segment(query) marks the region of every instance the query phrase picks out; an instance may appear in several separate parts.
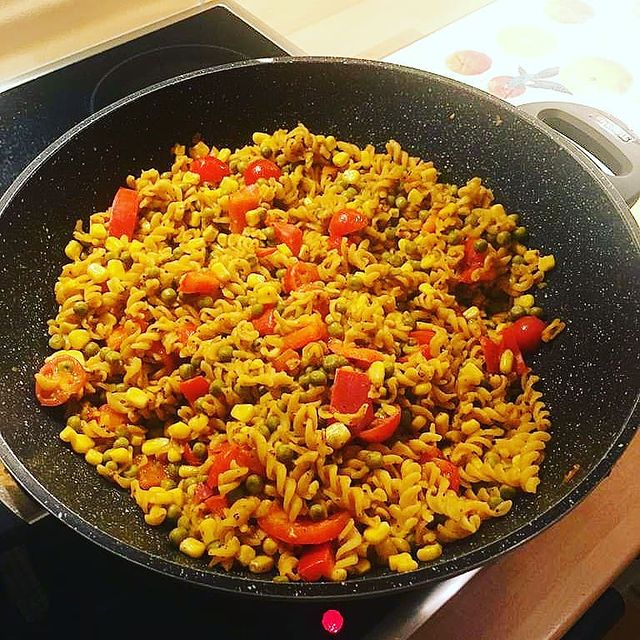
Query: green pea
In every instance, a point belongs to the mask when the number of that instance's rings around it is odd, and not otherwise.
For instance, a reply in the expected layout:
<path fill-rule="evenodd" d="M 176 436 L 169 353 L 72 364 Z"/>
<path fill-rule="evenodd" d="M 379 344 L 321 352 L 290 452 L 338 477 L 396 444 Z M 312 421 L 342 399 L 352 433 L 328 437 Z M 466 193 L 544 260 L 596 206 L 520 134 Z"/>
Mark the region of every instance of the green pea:
<path fill-rule="evenodd" d="M 169 490 L 175 488 L 176 484 L 176 482 L 170 478 L 163 478 L 160 483 L 161 488 L 165 490 Z"/>
<path fill-rule="evenodd" d="M 278 461 L 285 463 L 291 461 L 295 456 L 295 452 L 289 445 L 283 444 L 279 444 L 276 449 L 276 457 Z"/>
<path fill-rule="evenodd" d="M 489 498 L 488 502 L 489 508 L 493 509 L 497 508 L 503 501 L 501 497 L 499 496 L 493 496 Z"/>
<path fill-rule="evenodd" d="M 528 232 L 526 228 L 527 227 L 521 226 L 516 228 L 513 232 L 513 236 L 516 240 L 521 241 L 527 238 Z"/>
<path fill-rule="evenodd" d="M 401 211 L 405 209 L 406 208 L 408 203 L 407 199 L 403 196 L 397 196 L 395 200 L 395 207 Z"/>
<path fill-rule="evenodd" d="M 250 474 L 245 481 L 245 488 L 248 494 L 254 496 L 259 494 L 263 491 L 264 487 L 264 482 L 262 477 L 256 474 Z"/>
<path fill-rule="evenodd" d="M 89 310 L 87 303 L 83 301 L 77 301 L 73 306 L 73 310 L 74 314 L 80 317 L 86 316 Z"/>
<path fill-rule="evenodd" d="M 199 296 L 196 301 L 196 307 L 199 309 L 204 309 L 213 307 L 215 301 L 212 297 L 207 295 L 208 296 Z"/>
<path fill-rule="evenodd" d="M 262 436 L 267 440 L 271 437 L 271 432 L 267 426 L 263 422 L 255 427 Z"/>
<path fill-rule="evenodd" d="M 222 394 L 224 387 L 221 381 L 215 380 L 210 384 L 209 391 L 212 395 L 216 396 Z"/>
<path fill-rule="evenodd" d="M 244 486 L 240 485 L 226 494 L 229 504 L 232 504 L 241 498 L 245 497 L 245 493 Z"/>
<path fill-rule="evenodd" d="M 510 214 L 506 217 L 510 220 L 515 224 L 516 224 L 519 222 L 520 218 L 519 214 L 515 213 L 511 214 Z"/>
<path fill-rule="evenodd" d="M 202 460 L 207 456 L 207 446 L 205 443 L 197 441 L 192 447 L 192 451 L 196 457 Z"/>
<path fill-rule="evenodd" d="M 390 206 L 394 206 L 395 205 L 396 197 L 394 194 L 388 194 L 386 198 L 387 202 Z"/>
<path fill-rule="evenodd" d="M 260 316 L 264 311 L 264 305 L 260 303 L 254 303 L 256 304 L 252 304 L 250 308 L 250 312 L 251 316 L 255 318 Z"/>
<path fill-rule="evenodd" d="M 268 158 L 273 154 L 273 150 L 270 145 L 264 144 L 260 146 L 260 152 L 263 157 Z"/>
<path fill-rule="evenodd" d="M 308 373 L 303 373 L 298 379 L 298 383 L 302 386 L 308 386 L 310 383 L 310 374 Z"/>
<path fill-rule="evenodd" d="M 169 536 L 169 540 L 175 547 L 179 547 L 182 541 L 188 536 L 188 532 L 185 528 L 181 527 L 176 527 L 170 531 Z"/>
<path fill-rule="evenodd" d="M 176 525 L 177 523 L 177 526 L 188 530 L 190 526 L 190 521 L 189 517 L 185 515 L 181 515 L 178 519 Z"/>
<path fill-rule="evenodd" d="M 76 415 L 71 415 L 67 420 L 67 426 L 68 426 L 76 431 L 77 431 L 81 428 L 81 424 L 82 422 L 80 416 Z"/>
<path fill-rule="evenodd" d="M 494 245 L 496 242 L 496 238 L 495 234 L 490 233 L 486 233 L 486 239 L 489 244 Z"/>
<path fill-rule="evenodd" d="M 327 377 L 324 371 L 320 370 L 316 370 L 309 374 L 309 380 L 311 385 L 316 386 L 321 386 L 325 385 L 327 381 Z"/>
<path fill-rule="evenodd" d="M 364 463 L 371 469 L 375 469 L 380 468 L 384 465 L 383 459 L 383 455 L 378 451 L 366 451 L 364 458 Z"/>
<path fill-rule="evenodd" d="M 500 495 L 503 500 L 509 500 L 513 499 L 516 495 L 516 489 L 508 485 L 501 485 L 499 491 L 500 491 Z"/>
<path fill-rule="evenodd" d="M 331 322 L 328 326 L 328 332 L 330 336 L 336 338 L 340 338 L 344 336 L 344 330 L 342 326 L 339 322 Z"/>
<path fill-rule="evenodd" d="M 179 506 L 175 504 L 170 504 L 167 509 L 167 519 L 175 523 L 181 515 L 181 510 Z"/>
<path fill-rule="evenodd" d="M 116 364 L 120 362 L 121 361 L 121 357 L 120 353 L 114 350 L 110 350 L 106 353 L 105 360 L 106 362 L 110 364 Z"/>
<path fill-rule="evenodd" d="M 323 369 L 327 372 L 331 372 L 338 368 L 339 364 L 339 357 L 333 354 L 331 354 L 324 357 L 322 365 Z"/>
<path fill-rule="evenodd" d="M 525 311 L 523 307 L 519 305 L 513 305 L 511 309 L 510 310 L 510 315 L 513 320 L 520 318 L 525 315 Z"/>
<path fill-rule="evenodd" d="M 496 238 L 496 242 L 497 242 L 499 246 L 506 246 L 510 244 L 512 239 L 510 232 L 506 231 L 502 231 L 497 234 Z"/>
<path fill-rule="evenodd" d="M 83 350 L 86 356 L 90 357 L 94 356 L 98 354 L 100 350 L 100 346 L 96 342 L 92 341 L 86 344 Z"/>
<path fill-rule="evenodd" d="M 327 519 L 327 511 L 325 506 L 318 503 L 313 503 L 309 508 L 309 516 L 311 520 L 316 521 L 321 521 Z"/>
<path fill-rule="evenodd" d="M 53 334 L 49 339 L 48 343 L 51 349 L 58 350 L 63 349 L 65 345 L 65 341 L 64 337 L 60 334 Z"/>
<path fill-rule="evenodd" d="M 233 359 L 234 351 L 232 346 L 228 345 L 222 345 L 218 348 L 217 355 L 219 362 L 229 362 Z"/>
<path fill-rule="evenodd" d="M 405 261 L 405 258 L 399 253 L 392 253 L 389 258 L 388 262 L 394 267 L 399 267 L 403 265 Z"/>
<path fill-rule="evenodd" d="M 185 363 L 180 365 L 178 372 L 182 380 L 187 380 L 191 378 L 195 375 L 196 371 L 194 366 L 190 363 Z"/>
<path fill-rule="evenodd" d="M 511 261 L 513 265 L 520 265 L 524 263 L 524 259 L 523 256 L 519 255 L 515 255 L 514 257 L 513 255 L 512 261 Z"/>
<path fill-rule="evenodd" d="M 543 308 L 539 306 L 534 306 L 529 309 L 529 314 L 536 317 L 542 317 L 544 313 Z"/>
<path fill-rule="evenodd" d="M 486 240 L 482 238 L 478 238 L 474 243 L 474 250 L 479 253 L 484 253 L 488 248 L 488 244 Z"/>
<path fill-rule="evenodd" d="M 107 469 L 114 472 L 118 470 L 118 463 L 112 460 L 108 460 L 104 465 Z"/>
<path fill-rule="evenodd" d="M 395 239 L 396 235 L 396 228 L 394 227 L 387 227 L 385 230 L 385 237 L 387 240 L 391 240 Z"/>
<path fill-rule="evenodd" d="M 340 298 L 336 301 L 335 306 L 335 310 L 339 313 L 343 314 L 347 312 L 348 308 L 348 305 L 345 299 Z"/>
<path fill-rule="evenodd" d="M 461 236 L 459 232 L 456 230 L 452 230 L 448 235 L 448 240 L 450 244 L 454 245 L 459 244 L 461 240 Z"/>
<path fill-rule="evenodd" d="M 264 235 L 266 240 L 270 242 L 273 242 L 276 238 L 275 229 L 272 227 L 265 227 L 263 230 Z"/>
<path fill-rule="evenodd" d="M 275 415 L 269 415 L 266 421 L 266 425 L 268 428 L 270 432 L 272 432 L 276 430 L 280 424 L 280 422 L 281 422 L 279 417 Z"/>
<path fill-rule="evenodd" d="M 171 287 L 163 288 L 160 294 L 160 298 L 163 303 L 168 304 L 172 304 L 177 298 L 177 294 L 175 290 Z"/>
<path fill-rule="evenodd" d="M 364 282 L 361 276 L 355 275 L 349 275 L 347 278 L 347 287 L 352 290 L 361 290 L 364 286 Z"/>
<path fill-rule="evenodd" d="M 124 448 L 129 446 L 129 441 L 126 437 L 122 436 L 118 436 L 114 441 L 112 447 L 114 448 Z"/>
<path fill-rule="evenodd" d="M 199 368 L 201 364 L 204 360 L 204 357 L 201 355 L 195 355 L 191 357 L 190 361 L 193 366 L 197 369 Z"/>

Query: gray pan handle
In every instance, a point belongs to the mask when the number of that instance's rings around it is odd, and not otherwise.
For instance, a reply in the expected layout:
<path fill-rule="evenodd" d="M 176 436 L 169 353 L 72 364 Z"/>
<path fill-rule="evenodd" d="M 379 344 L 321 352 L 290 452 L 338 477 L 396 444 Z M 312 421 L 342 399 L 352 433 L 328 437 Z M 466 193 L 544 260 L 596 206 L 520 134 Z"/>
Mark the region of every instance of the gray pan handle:
<path fill-rule="evenodd" d="M 48 512 L 21 487 L 8 472 L 2 462 L 0 462 L 0 502 L 11 511 L 27 523 L 32 524 L 48 514 Z"/>
<path fill-rule="evenodd" d="M 544 123 L 565 136 L 589 156 L 594 157 L 611 171 L 614 175 L 604 174 L 631 207 L 640 199 L 640 138 L 625 124 L 611 115 L 596 108 L 580 104 L 560 102 L 537 102 L 520 105 L 519 108 L 536 117 Z"/>

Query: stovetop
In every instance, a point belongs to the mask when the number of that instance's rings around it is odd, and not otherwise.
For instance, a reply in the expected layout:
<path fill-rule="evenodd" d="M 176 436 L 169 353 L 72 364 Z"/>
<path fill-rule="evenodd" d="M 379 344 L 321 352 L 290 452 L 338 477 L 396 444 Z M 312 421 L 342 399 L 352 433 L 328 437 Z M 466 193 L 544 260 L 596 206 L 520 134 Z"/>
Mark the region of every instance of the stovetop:
<path fill-rule="evenodd" d="M 211 634 L 217 638 L 305 638 L 309 640 L 332 637 L 322 626 L 322 616 L 327 609 L 339 609 L 345 622 L 337 638 L 404 640 L 468 580 L 470 573 L 421 590 L 384 596 L 380 601 L 362 600 L 335 603 L 279 602 L 233 596 L 195 586 L 148 570 L 97 546 L 50 515 L 28 526 L 0 504 L 0 636 L 13 640 L 58 637 L 127 638 L 140 635 Z M 0 93 L 0 194 L 38 153 L 71 127 L 104 106 L 152 83 L 192 70 L 245 59 L 288 55 L 286 50 L 224 5 L 191 11 L 123 42 L 105 43 L 99 52 L 68 63 Z"/>

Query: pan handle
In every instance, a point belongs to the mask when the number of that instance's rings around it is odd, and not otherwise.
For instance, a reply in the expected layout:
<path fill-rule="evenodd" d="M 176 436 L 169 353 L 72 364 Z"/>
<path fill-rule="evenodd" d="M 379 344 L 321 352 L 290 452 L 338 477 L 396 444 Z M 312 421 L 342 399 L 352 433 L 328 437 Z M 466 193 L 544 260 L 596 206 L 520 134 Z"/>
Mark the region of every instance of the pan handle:
<path fill-rule="evenodd" d="M 606 176 L 630 206 L 634 205 L 640 196 L 640 138 L 625 124 L 611 115 L 597 108 L 575 103 L 555 102 L 536 102 L 520 105 L 519 108 L 536 117 L 548 126 L 565 136 L 592 160 L 595 156 L 596 164 L 605 165 L 609 171 L 604 171 Z"/>
<path fill-rule="evenodd" d="M 6 469 L 3 463 L 0 460 L 0 502 L 12 512 L 26 522 L 31 525 L 49 513 L 23 489 L 16 482 Z"/>

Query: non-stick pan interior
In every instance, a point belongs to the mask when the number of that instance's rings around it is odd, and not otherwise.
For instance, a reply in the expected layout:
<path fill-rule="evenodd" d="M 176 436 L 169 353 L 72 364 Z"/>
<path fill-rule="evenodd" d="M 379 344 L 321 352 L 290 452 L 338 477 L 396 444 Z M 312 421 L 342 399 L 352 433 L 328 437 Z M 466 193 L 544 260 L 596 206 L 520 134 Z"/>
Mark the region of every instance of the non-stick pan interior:
<path fill-rule="evenodd" d="M 331 597 L 366 595 L 415 586 L 469 569 L 513 548 L 564 514 L 607 473 L 635 432 L 640 344 L 637 330 L 639 258 L 638 233 L 623 202 L 597 173 L 573 157 L 558 135 L 547 134 L 527 116 L 485 94 L 440 77 L 379 63 L 320 59 L 297 59 L 236 65 L 182 77 L 106 110 L 48 150 L 13 186 L 0 205 L 0 342 L 1 456 L 20 482 L 56 515 L 101 545 L 160 572 L 230 591 L 284 597 Z M 480 175 L 510 211 L 519 212 L 530 233 L 530 244 L 555 255 L 557 266 L 539 297 L 549 317 L 559 316 L 567 322 L 567 330 L 533 360 L 554 424 L 538 495 L 520 498 L 509 516 L 486 523 L 477 535 L 448 547 L 440 560 L 415 573 L 398 575 L 382 572 L 342 584 L 274 584 L 268 578 L 211 571 L 170 549 L 165 531 L 148 527 L 126 493 L 103 481 L 84 461 L 59 441 L 60 413 L 39 408 L 33 397 L 33 375 L 48 352 L 45 320 L 55 312 L 53 285 L 65 259 L 63 249 L 77 219 L 106 208 L 127 174 L 171 165 L 170 147 L 176 142 L 189 143 L 195 133 L 216 146 L 243 146 L 254 132 L 293 127 L 300 121 L 314 131 L 381 148 L 392 137 L 412 153 L 433 160 L 445 180 L 459 184 Z M 562 478 L 575 463 L 581 468 L 570 483 Z"/>

